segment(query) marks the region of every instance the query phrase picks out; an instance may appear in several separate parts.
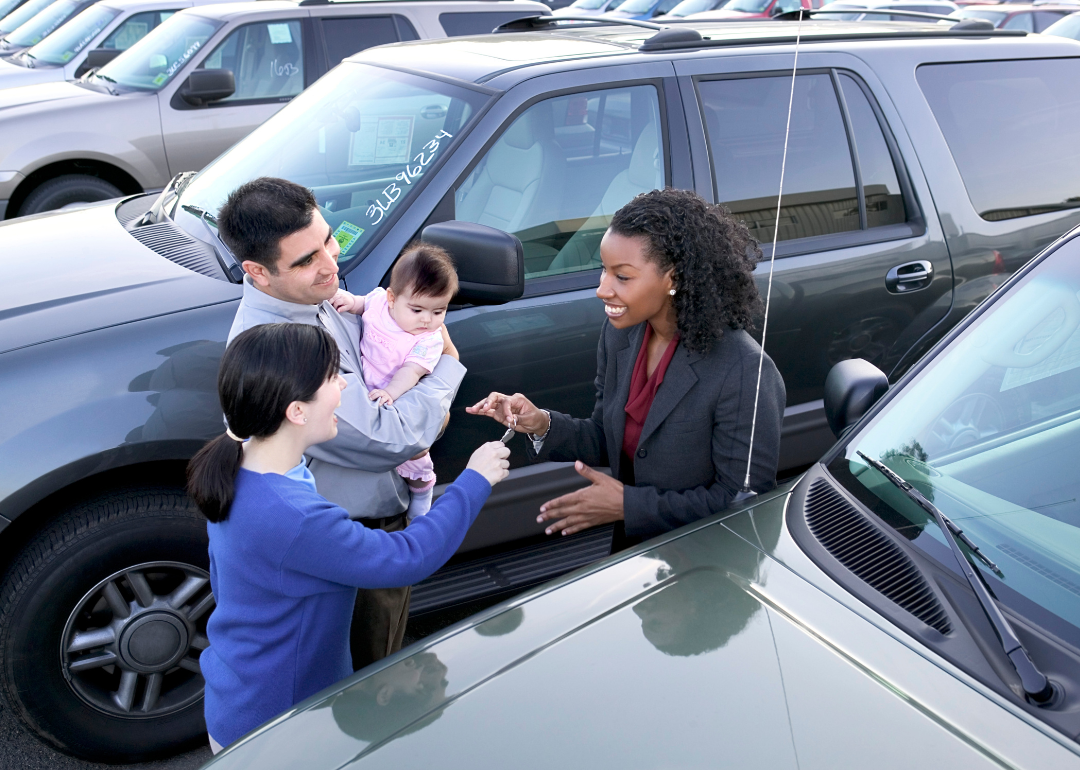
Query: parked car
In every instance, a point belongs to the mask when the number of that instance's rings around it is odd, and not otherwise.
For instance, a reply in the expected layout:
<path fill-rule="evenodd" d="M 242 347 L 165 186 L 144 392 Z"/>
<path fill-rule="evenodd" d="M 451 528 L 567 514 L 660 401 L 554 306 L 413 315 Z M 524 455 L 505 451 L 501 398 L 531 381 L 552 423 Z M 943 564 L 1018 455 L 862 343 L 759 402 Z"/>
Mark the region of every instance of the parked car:
<path fill-rule="evenodd" d="M 8 0 L 9 5 L 0 5 L 0 11 L 7 7 L 12 8 L 0 20 L 0 36 L 6 35 L 28 21 L 57 0 L 32 0 L 16 3 L 12 0 Z"/>
<path fill-rule="evenodd" d="M 0 38 L 0 56 L 11 57 L 19 54 L 48 37 L 68 20 L 93 5 L 96 0 L 59 0 L 48 6 L 22 25 Z"/>
<path fill-rule="evenodd" d="M 801 40 L 766 346 L 787 383 L 781 463 L 785 477 L 811 465 L 834 440 L 823 407 L 825 377 L 836 362 L 863 357 L 895 379 L 1013 272 L 1080 220 L 1075 198 L 1080 169 L 1080 122 L 1072 85 L 1080 80 L 1080 56 L 1071 40 L 993 31 L 827 21 L 686 23 L 660 31 L 622 24 L 558 26 L 555 17 L 515 21 L 497 35 L 373 47 L 336 68 L 197 175 L 179 174 L 163 193 L 0 225 L 0 398 L 6 419 L 0 422 L 0 550 L 8 572 L 0 591 L 0 687 L 13 714 L 67 751 L 116 759 L 168 751 L 198 738 L 202 730 L 198 657 L 210 606 L 204 522 L 182 491 L 186 460 L 222 428 L 215 384 L 219 360 L 241 292 L 231 258 L 216 237 L 212 217 L 231 189 L 259 174 L 280 175 L 310 186 L 342 243 L 341 274 L 353 292 L 383 284 L 398 253 L 429 225 L 456 219 L 512 232 L 523 244 L 521 259 L 489 273 L 514 277 L 486 296 L 463 293 L 446 323 L 469 372 L 457 395 L 449 430 L 432 452 L 443 479 L 455 478 L 473 447 L 502 434 L 498 425 L 463 412 L 492 389 L 524 392 L 546 407 L 585 416 L 593 409 L 596 348 L 605 313 L 594 293 L 599 279 L 598 244 L 612 213 L 640 192 L 663 186 L 691 189 L 730 208 L 771 252 L 796 30 Z M 566 464 L 527 465 L 522 441 L 514 441 L 511 477 L 498 486 L 462 546 L 458 562 L 413 592 L 415 613 L 523 588 L 591 561 L 609 549 L 610 532 L 546 540 L 535 518 L 539 503 L 580 486 L 580 477 Z M 130 639 L 155 632 L 153 660 L 133 656 Z"/>
<path fill-rule="evenodd" d="M 47 38 L 17 55 L 0 60 L 0 89 L 40 83 L 77 79 L 91 68 L 99 67 L 129 48 L 179 10 L 190 7 L 234 0 L 101 0 L 65 23 Z"/>
<path fill-rule="evenodd" d="M 669 19 L 680 19 L 694 14 L 717 9 L 726 4 L 730 0 L 683 0 L 673 7 L 670 12 L 657 17 L 657 21 L 661 21 Z"/>
<path fill-rule="evenodd" d="M 822 0 L 732 0 L 716 10 L 695 14 L 691 18 L 706 20 L 745 20 L 769 18 L 801 9 L 810 9 L 822 7 Z"/>
<path fill-rule="evenodd" d="M 1058 21 L 1043 30 L 1043 34 L 1051 35 L 1069 38 L 1076 40 L 1080 40 L 1080 13 L 1074 13 L 1067 16 L 1063 17 Z"/>
<path fill-rule="evenodd" d="M 1052 4 L 1039 4 L 1029 5 L 1016 3 L 993 5 L 967 5 L 951 14 L 954 18 L 969 19 L 981 19 L 992 22 L 997 28 L 1030 32 L 1041 32 L 1064 17 L 1077 11 L 1076 6 Z"/>
<path fill-rule="evenodd" d="M 1076 433 L 1080 428 L 1080 232 L 1074 231 L 963 322 L 803 477 L 732 511 L 674 532 L 464 621 L 305 701 L 234 744 L 205 766 L 209 770 L 294 768 L 497 767 L 741 768 L 748 770 L 902 768 L 1065 768 L 1080 765 L 1080 519 Z M 845 411 L 843 401 L 886 380 L 863 361 L 842 363 L 831 406 L 839 428 L 866 408 Z M 964 528 L 964 551 L 930 511 L 936 508 Z M 1017 640 L 1007 656 L 1003 638 Z"/>
<path fill-rule="evenodd" d="M 575 0 L 573 3 L 553 12 L 553 16 L 599 16 L 609 11 L 616 9 L 624 0 Z"/>
<path fill-rule="evenodd" d="M 646 20 L 667 14 L 677 6 L 680 0 L 625 0 L 616 9 L 604 13 L 604 17 L 616 19 L 624 18 L 640 20 Z"/>
<path fill-rule="evenodd" d="M 945 1 L 937 2 L 912 2 L 904 0 L 871 0 L 867 2 L 849 2 L 843 0 L 839 2 L 831 2 L 821 7 L 820 11 L 832 11 L 851 10 L 851 13 L 835 14 L 836 18 L 854 21 L 896 21 L 919 22 L 921 17 L 901 14 L 894 16 L 879 12 L 891 10 L 946 16 L 959 9 L 955 3 Z M 858 13 L 860 9 L 873 10 L 878 13 Z"/>
<path fill-rule="evenodd" d="M 438 2 L 341 2 L 307 5 L 297 0 L 269 0 L 257 3 L 206 5 L 181 11 L 88 78 L 75 82 L 57 82 L 0 90 L 0 215 L 9 218 L 145 191 L 161 190 L 175 173 L 199 169 L 260 124 L 345 56 L 367 47 L 402 40 L 476 34 L 523 15 L 549 13 L 547 7 L 530 0 L 442 0 Z"/>

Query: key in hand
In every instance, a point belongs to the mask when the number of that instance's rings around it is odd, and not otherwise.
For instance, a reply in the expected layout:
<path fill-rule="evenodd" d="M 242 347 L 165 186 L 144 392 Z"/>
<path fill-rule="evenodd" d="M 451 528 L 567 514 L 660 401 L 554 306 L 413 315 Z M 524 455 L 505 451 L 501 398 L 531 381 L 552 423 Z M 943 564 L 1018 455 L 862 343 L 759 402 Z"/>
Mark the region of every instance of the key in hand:
<path fill-rule="evenodd" d="M 511 426 L 505 432 L 500 440 L 505 446 L 512 439 L 516 432 L 515 428 Z"/>

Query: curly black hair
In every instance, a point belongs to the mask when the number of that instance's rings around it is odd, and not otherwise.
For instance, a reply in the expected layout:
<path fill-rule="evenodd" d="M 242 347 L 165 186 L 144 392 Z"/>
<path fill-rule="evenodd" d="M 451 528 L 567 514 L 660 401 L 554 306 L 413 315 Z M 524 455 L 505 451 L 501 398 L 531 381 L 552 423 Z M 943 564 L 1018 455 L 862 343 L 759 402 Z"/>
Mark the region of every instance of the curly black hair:
<path fill-rule="evenodd" d="M 704 353 L 723 335 L 725 328 L 752 329 L 754 318 L 763 312 L 761 299 L 753 278 L 754 267 L 761 258 L 761 250 L 743 223 L 733 218 L 722 206 L 710 204 L 694 192 L 669 188 L 640 194 L 616 212 L 608 230 L 624 237 L 644 236 L 648 242 L 646 256 L 664 272 L 672 269 L 676 293 L 673 299 L 678 330 L 683 344 L 690 351 Z"/>

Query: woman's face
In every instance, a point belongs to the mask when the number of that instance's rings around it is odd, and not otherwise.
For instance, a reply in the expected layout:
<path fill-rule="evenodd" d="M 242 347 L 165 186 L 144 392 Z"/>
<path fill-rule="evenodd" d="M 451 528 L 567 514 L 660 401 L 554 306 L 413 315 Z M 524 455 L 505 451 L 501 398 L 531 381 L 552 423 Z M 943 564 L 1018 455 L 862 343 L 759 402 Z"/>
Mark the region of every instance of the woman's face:
<path fill-rule="evenodd" d="M 609 230 L 603 237 L 600 248 L 603 271 L 597 295 L 604 302 L 606 315 L 613 326 L 620 329 L 631 327 L 645 321 L 664 317 L 671 311 L 670 290 L 673 286 L 670 273 L 662 273 L 654 262 L 646 257 L 647 241 L 644 236 L 629 237 L 617 234 Z"/>
<path fill-rule="evenodd" d="M 347 383 L 340 375 L 336 374 L 324 382 L 311 401 L 302 403 L 303 415 L 308 421 L 302 425 L 305 430 L 305 440 L 310 446 L 332 439 L 337 435 L 337 418 L 333 411 L 341 405 L 341 393 Z"/>

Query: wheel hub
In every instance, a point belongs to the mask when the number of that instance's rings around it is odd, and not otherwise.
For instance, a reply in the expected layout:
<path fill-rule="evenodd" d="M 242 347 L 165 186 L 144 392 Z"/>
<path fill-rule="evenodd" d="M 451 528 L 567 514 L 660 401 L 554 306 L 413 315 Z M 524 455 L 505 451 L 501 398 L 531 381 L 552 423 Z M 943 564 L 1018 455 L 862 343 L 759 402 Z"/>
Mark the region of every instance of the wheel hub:
<path fill-rule="evenodd" d="M 162 672 L 174 666 L 188 651 L 190 634 L 186 622 L 175 613 L 150 611 L 137 616 L 127 623 L 120 635 L 119 651 L 120 665 L 142 673 Z"/>

